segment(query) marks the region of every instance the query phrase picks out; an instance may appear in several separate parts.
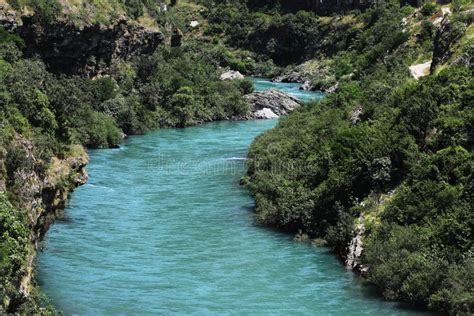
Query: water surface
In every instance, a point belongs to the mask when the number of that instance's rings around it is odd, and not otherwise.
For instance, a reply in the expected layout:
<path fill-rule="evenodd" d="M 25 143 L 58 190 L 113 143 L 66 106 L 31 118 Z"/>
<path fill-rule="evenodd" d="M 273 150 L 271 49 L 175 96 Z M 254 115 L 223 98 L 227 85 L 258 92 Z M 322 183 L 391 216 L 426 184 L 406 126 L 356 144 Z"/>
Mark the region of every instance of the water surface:
<path fill-rule="evenodd" d="M 321 92 L 315 92 L 300 90 L 301 84 L 297 83 L 280 83 L 272 82 L 265 78 L 260 78 L 256 77 L 252 79 L 254 83 L 256 91 L 261 91 L 271 89 L 278 89 L 284 91 L 297 98 L 305 102 L 306 102 L 324 97 L 325 94 Z"/>
<path fill-rule="evenodd" d="M 89 182 L 73 193 L 64 219 L 57 222 L 48 233 L 45 251 L 40 254 L 38 276 L 40 285 L 56 306 L 67 314 L 95 315 L 112 314 L 216 314 L 289 315 L 408 315 L 415 314 L 370 294 L 367 289 L 353 273 L 347 271 L 327 249 L 294 242 L 290 236 L 254 225 L 252 218 L 253 201 L 246 189 L 237 184 L 244 171 L 244 161 L 250 142 L 259 134 L 275 126 L 276 120 L 266 121 L 224 122 L 183 129 L 168 129 L 130 138 L 120 149 L 90 151 Z"/>

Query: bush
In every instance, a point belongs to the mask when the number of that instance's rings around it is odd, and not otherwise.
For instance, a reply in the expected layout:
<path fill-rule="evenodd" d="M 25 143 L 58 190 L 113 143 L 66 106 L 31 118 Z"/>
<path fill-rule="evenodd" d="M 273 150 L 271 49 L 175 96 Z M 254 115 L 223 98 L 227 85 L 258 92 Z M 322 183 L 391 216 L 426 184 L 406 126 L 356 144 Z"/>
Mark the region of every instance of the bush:
<path fill-rule="evenodd" d="M 250 79 L 246 78 L 242 80 L 238 81 L 239 89 L 242 93 L 244 95 L 252 93 L 254 91 L 254 87 L 253 83 Z"/>
<path fill-rule="evenodd" d="M 58 15 L 62 12 L 62 7 L 58 0 L 28 0 L 27 5 L 31 6 L 35 12 L 36 15 L 47 22 L 51 22 L 55 20 Z"/>
<path fill-rule="evenodd" d="M 28 239 L 29 233 L 27 228 L 10 203 L 4 193 L 0 193 L 0 232 L 3 232 L 0 236 L 0 291 L 1 299 L 0 312 L 8 312 L 8 304 L 11 300 L 16 301 L 22 299 L 16 289 L 16 285 L 20 283 L 23 276 L 26 271 L 28 250 Z"/>
<path fill-rule="evenodd" d="M 421 13 L 425 16 L 430 16 L 436 12 L 437 10 L 437 6 L 436 2 L 425 2 L 422 7 L 421 9 Z"/>

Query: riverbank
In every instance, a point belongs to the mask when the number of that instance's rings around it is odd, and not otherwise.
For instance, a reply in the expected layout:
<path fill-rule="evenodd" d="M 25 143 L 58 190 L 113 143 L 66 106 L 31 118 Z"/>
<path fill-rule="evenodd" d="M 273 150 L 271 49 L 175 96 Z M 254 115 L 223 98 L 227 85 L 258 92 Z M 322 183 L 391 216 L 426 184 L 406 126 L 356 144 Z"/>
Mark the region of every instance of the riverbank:
<path fill-rule="evenodd" d="M 51 224 L 60 216 L 61 212 L 67 204 L 68 196 L 77 186 L 82 185 L 87 182 L 87 174 L 85 168 L 88 162 L 88 155 L 80 145 L 72 147 L 65 157 L 53 157 L 51 165 L 45 170 L 39 170 L 39 156 L 31 141 L 15 133 L 10 142 L 10 154 L 13 149 L 18 157 L 7 156 L 6 163 L 9 168 L 13 164 L 17 164 L 14 174 L 9 175 L 7 181 L 14 181 L 14 188 L 15 196 L 11 195 L 12 188 L 8 192 L 6 189 L 11 183 L 0 181 L 0 216 L 4 233 L 0 249 L 11 254 L 8 258 L 2 253 L 1 265 L 2 269 L 2 276 L 1 280 L 3 300 L 0 311 L 11 313 L 21 310 L 25 312 L 38 311 L 44 304 L 43 298 L 38 292 L 35 280 L 35 260 L 43 239 Z M 18 219 L 16 214 L 18 208 L 22 210 L 25 221 Z M 0 167 L 5 168 L 5 161 L 1 160 Z"/>

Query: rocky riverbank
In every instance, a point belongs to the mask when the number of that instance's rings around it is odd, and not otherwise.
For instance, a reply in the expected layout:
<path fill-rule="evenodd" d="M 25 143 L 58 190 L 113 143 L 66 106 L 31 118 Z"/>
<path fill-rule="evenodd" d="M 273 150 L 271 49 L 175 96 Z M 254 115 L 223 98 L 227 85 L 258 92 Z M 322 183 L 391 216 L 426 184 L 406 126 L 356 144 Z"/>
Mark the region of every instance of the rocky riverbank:
<path fill-rule="evenodd" d="M 2 258 L 2 266 L 11 267 L 4 270 L 1 283 L 4 297 L 0 311 L 7 312 L 14 312 L 24 304 L 32 306 L 30 310 L 36 310 L 37 301 L 31 298 L 35 288 L 34 277 L 34 262 L 37 250 L 40 248 L 41 242 L 50 225 L 58 216 L 67 203 L 69 193 L 76 187 L 83 184 L 87 181 L 87 174 L 84 168 L 88 162 L 88 155 L 80 145 L 72 146 L 66 157 L 53 157 L 47 166 L 39 155 L 40 151 L 30 140 L 20 135 L 16 134 L 7 147 L 2 149 L 0 164 L 2 170 L 7 170 L 7 176 L 0 181 L 0 194 L 2 198 L 2 216 L 8 216 L 2 219 L 7 228 L 7 234 L 11 236 L 23 232 L 23 238 L 17 238 L 16 242 L 8 247 L 20 258 Z M 19 221 L 12 217 L 16 213 L 24 214 L 19 217 L 26 217 L 25 221 Z M 6 201 L 7 196 L 11 203 Z"/>

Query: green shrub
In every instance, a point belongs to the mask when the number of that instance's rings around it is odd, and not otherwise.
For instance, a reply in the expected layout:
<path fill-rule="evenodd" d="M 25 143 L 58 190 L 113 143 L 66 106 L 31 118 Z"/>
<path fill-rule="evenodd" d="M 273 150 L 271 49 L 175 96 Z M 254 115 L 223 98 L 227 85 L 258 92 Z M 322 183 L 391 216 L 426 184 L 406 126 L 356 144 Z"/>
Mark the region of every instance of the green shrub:
<path fill-rule="evenodd" d="M 242 93 L 244 95 L 252 93 L 254 91 L 254 87 L 253 83 L 250 79 L 246 78 L 242 80 L 238 81 L 239 89 Z"/>
<path fill-rule="evenodd" d="M 430 16 L 436 12 L 437 10 L 437 6 L 436 2 L 425 2 L 422 7 L 421 9 L 421 13 L 425 16 Z"/>
<path fill-rule="evenodd" d="M 48 22 L 55 20 L 62 10 L 62 7 L 58 0 L 28 0 L 27 5 L 31 6 L 34 10 L 36 15 L 42 19 Z"/>
<path fill-rule="evenodd" d="M 94 148 L 115 147 L 120 143 L 122 139 L 120 130 L 116 127 L 115 122 L 112 118 L 102 113 L 97 112 L 87 108 L 79 110 L 74 116 L 71 117 L 71 123 L 74 124 L 73 140 L 77 142 Z"/>
<path fill-rule="evenodd" d="M 16 285 L 19 283 L 26 272 L 28 248 L 28 239 L 29 233 L 27 227 L 20 218 L 13 207 L 8 201 L 4 193 L 0 193 L 0 232 L 3 232 L 0 236 L 0 293 L 1 299 L 0 312 L 6 312 L 8 309 L 8 302 L 13 299 L 21 300 L 20 294 L 16 290 Z"/>

